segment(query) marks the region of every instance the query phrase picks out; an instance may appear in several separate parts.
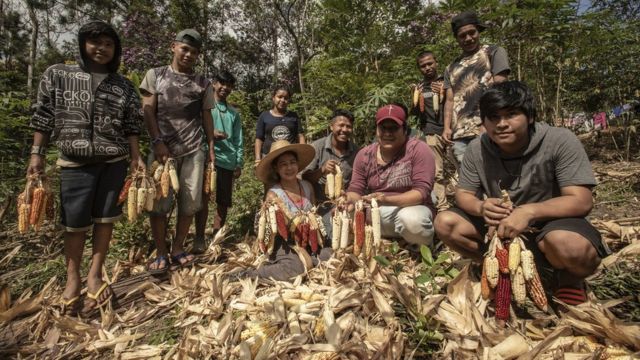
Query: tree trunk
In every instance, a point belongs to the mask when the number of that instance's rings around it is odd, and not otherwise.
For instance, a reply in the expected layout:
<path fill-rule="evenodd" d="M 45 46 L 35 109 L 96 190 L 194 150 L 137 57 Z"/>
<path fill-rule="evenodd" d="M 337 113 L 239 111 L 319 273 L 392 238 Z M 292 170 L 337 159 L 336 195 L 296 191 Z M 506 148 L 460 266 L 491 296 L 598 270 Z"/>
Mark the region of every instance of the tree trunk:
<path fill-rule="evenodd" d="M 37 44 L 38 30 L 39 26 L 38 21 L 35 10 L 34 5 L 31 0 L 26 0 L 25 2 L 27 6 L 30 22 L 31 20 L 31 30 L 29 52 L 29 58 L 27 80 L 27 91 L 29 98 L 33 98 L 33 75 L 36 58 Z"/>

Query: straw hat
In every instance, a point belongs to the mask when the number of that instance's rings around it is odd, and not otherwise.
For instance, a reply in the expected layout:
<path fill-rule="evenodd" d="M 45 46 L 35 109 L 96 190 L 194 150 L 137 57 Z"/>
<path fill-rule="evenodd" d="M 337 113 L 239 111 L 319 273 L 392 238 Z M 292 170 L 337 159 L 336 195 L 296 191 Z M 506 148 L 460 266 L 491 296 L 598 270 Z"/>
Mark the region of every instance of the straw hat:
<path fill-rule="evenodd" d="M 272 163 L 277 157 L 286 152 L 292 152 L 297 155 L 297 159 L 299 171 L 301 171 L 308 166 L 315 156 L 315 149 L 310 144 L 292 144 L 285 140 L 279 140 L 272 143 L 269 153 L 263 158 L 261 160 L 256 169 L 256 175 L 258 179 L 264 183 L 270 182 L 271 174 L 273 172 Z"/>

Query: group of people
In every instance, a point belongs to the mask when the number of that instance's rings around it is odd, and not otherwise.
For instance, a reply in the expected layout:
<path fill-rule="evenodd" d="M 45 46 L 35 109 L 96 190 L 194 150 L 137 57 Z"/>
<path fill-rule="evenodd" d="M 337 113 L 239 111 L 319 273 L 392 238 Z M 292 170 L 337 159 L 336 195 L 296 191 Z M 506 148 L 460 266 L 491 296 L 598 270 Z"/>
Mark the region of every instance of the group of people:
<path fill-rule="evenodd" d="M 278 200 L 291 214 L 316 207 L 328 231 L 336 202 L 327 201 L 324 189 L 328 174 L 342 173 L 345 185 L 340 206 L 351 207 L 356 201 L 376 199 L 380 207 L 382 237 L 403 239 L 408 245 L 431 245 L 435 237 L 460 254 L 478 262 L 486 250 L 484 239 L 489 225 L 503 238 L 527 237 L 527 244 L 555 276 L 554 290 L 557 297 L 572 305 L 586 300 L 583 278 L 591 274 L 608 251 L 597 231 L 585 218 L 593 206 L 591 189 L 597 184 L 584 149 L 573 133 L 538 122 L 533 97 L 525 83 L 508 81 L 509 65 L 506 51 L 498 46 L 481 44 L 480 35 L 485 28 L 474 12 L 464 12 L 452 18 L 451 27 L 462 53 L 439 75 L 436 53 L 424 51 L 415 59 L 422 78 L 414 87 L 423 99 L 409 110 L 401 104 L 386 104 L 375 113 L 376 142 L 360 148 L 352 139 L 354 116 L 344 108 L 333 111 L 326 136 L 307 145 L 300 116 L 287 109 L 292 95 L 286 87 L 276 88 L 272 94 L 273 107 L 258 116 L 254 149 L 257 176 L 265 185 L 265 201 Z M 146 171 L 147 164 L 175 159 L 179 181 L 178 193 L 155 202 L 149 217 L 157 255 L 147 266 L 151 273 L 164 273 L 172 266 L 188 266 L 206 246 L 205 231 L 209 211 L 207 197 L 203 196 L 203 176 L 209 163 L 215 165 L 217 180 L 214 233 L 224 225 L 232 199 L 233 181 L 240 176 L 244 158 L 243 130 L 239 112 L 226 101 L 237 80 L 224 70 L 211 81 L 193 70 L 203 42 L 199 34 L 191 29 L 180 31 L 171 44 L 172 64 L 149 70 L 139 87 L 142 102 L 133 84 L 118 72 L 122 45 L 116 32 L 109 24 L 95 20 L 79 28 L 79 63 L 54 65 L 46 70 L 39 85 L 37 109 L 31 121 L 34 135 L 27 175 L 44 173 L 46 146 L 53 140 L 59 152 L 61 220 L 68 277 L 60 302 L 67 313 L 89 311 L 109 301 L 114 292 L 100 275 L 115 223 L 122 214 L 116 202 L 128 171 Z M 286 280 L 304 272 L 307 263 L 287 239 L 279 238 L 267 264 L 242 274 Z M 454 207 L 448 208 L 443 179 L 443 160 L 451 148 L 459 177 Z M 93 252 L 87 280 L 87 296 L 81 301 L 80 264 L 87 232 L 92 229 Z M 151 151 L 145 163 L 137 141 L 144 126 L 151 139 Z M 171 247 L 167 246 L 168 220 L 175 199 L 177 207 L 177 223 Z M 185 250 L 184 242 L 194 218 L 196 232 L 191 253 Z M 328 259 L 332 251 L 328 248 L 315 252 L 311 264 Z M 416 115 L 421 136 L 409 126 L 408 115 Z M 501 202 L 501 191 L 509 192 L 513 207 Z"/>

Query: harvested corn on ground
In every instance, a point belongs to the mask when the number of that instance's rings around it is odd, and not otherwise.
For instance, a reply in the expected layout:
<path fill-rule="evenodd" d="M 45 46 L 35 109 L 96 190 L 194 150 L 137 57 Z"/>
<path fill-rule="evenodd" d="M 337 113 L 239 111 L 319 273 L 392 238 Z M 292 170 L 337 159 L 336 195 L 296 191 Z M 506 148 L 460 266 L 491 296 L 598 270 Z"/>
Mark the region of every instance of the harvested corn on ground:
<path fill-rule="evenodd" d="M 527 358 L 552 359 L 561 354 L 578 358 L 597 352 L 610 357 L 629 356 L 640 349 L 640 326 L 617 321 L 604 304 L 590 303 L 572 308 L 560 318 L 550 315 L 533 320 L 511 319 L 506 329 L 497 327 L 491 315 L 494 311 L 489 302 L 481 298 L 479 281 L 465 262 L 457 260 L 462 273 L 449 283 L 444 294 L 430 294 L 429 287 L 417 286 L 414 280 L 425 267 L 403 251 L 393 255 L 387 251 L 382 253 L 393 265 L 383 266 L 375 260 L 365 263 L 351 254 L 341 252 L 334 258 L 291 282 L 258 282 L 248 279 L 238 281 L 228 274 L 266 261 L 258 252 L 243 243 L 232 249 L 222 249 L 222 234 L 207 250 L 200 264 L 193 268 L 174 271 L 166 283 L 140 282 L 131 287 L 123 299 L 137 299 L 130 304 L 114 310 L 107 309 L 91 319 L 82 320 L 61 316 L 55 306 L 61 290 L 54 279 L 38 294 L 26 293 L 12 301 L 7 299 L 8 287 L 0 291 L 0 353 L 3 357 L 100 358 L 140 359 L 145 358 L 170 359 L 204 358 L 243 359 L 362 359 L 378 357 L 382 359 L 419 358 L 450 358 L 489 359 L 513 358 L 528 353 Z M 430 354 L 414 348 L 408 338 L 411 327 L 426 319 L 430 322 L 437 341 Z M 142 264 L 122 262 L 109 271 L 111 281 L 115 282 L 143 271 Z M 176 334 L 174 341 L 149 341 L 159 332 L 165 332 L 163 318 L 171 319 L 170 330 Z M 439 285 L 446 285 L 446 278 L 435 278 Z M 626 253 L 639 253 L 637 244 Z M 383 239 L 383 249 L 389 249 L 392 245 Z"/>

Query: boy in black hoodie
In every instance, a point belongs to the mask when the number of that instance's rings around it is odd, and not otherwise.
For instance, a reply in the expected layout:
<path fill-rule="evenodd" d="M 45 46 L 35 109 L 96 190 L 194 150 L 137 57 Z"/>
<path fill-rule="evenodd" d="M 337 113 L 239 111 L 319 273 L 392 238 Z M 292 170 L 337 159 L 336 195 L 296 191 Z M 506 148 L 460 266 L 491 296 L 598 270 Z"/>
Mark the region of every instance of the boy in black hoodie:
<path fill-rule="evenodd" d="M 67 267 L 67 282 L 60 301 L 66 314 L 76 314 L 82 307 L 82 312 L 87 312 L 110 301 L 114 292 L 102 279 L 101 272 L 112 235 L 113 225 L 121 216 L 121 208 L 117 206 L 117 198 L 126 178 L 129 156 L 132 170 L 144 171 L 144 163 L 140 156 L 138 141 L 142 121 L 140 100 L 132 83 L 117 72 L 120 63 L 121 47 L 120 40 L 115 30 L 107 23 L 100 21 L 92 21 L 81 27 L 78 36 L 80 54 L 77 65 L 56 64 L 50 67 L 43 74 L 39 85 L 36 111 L 30 125 L 35 130 L 27 176 L 44 173 L 46 148 L 50 140 L 54 142 L 60 154 L 56 164 L 61 167 L 60 184 L 61 222 L 65 231 L 64 240 L 64 250 Z M 89 229 L 93 229 L 93 252 L 91 265 L 87 278 L 87 295 L 83 308 L 80 299 L 81 286 L 80 268 L 86 235 Z"/>
<path fill-rule="evenodd" d="M 525 84 L 517 81 L 508 81 L 489 88 L 480 98 L 480 113 L 486 132 L 471 142 L 459 170 L 460 181 L 455 195 L 456 207 L 439 214 L 435 222 L 437 236 L 452 249 L 469 258 L 480 261 L 487 247 L 482 240 L 487 232 L 485 224 L 496 227 L 497 235 L 502 239 L 513 239 L 520 235 L 525 238 L 528 249 L 536 253 L 547 269 L 552 269 L 555 277 L 553 284 L 556 298 L 573 305 L 585 302 L 584 278 L 592 274 L 608 251 L 599 233 L 585 218 L 592 209 L 593 203 L 591 190 L 596 184 L 591 165 L 585 151 L 577 137 L 567 129 L 550 127 L 546 124 L 535 122 L 535 106 L 531 92 Z M 507 206 L 501 202 L 501 189 L 509 193 L 514 206 Z"/>

